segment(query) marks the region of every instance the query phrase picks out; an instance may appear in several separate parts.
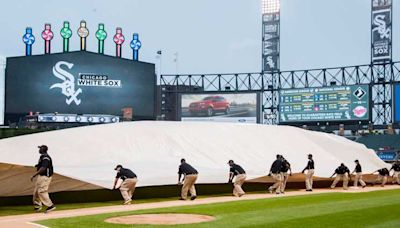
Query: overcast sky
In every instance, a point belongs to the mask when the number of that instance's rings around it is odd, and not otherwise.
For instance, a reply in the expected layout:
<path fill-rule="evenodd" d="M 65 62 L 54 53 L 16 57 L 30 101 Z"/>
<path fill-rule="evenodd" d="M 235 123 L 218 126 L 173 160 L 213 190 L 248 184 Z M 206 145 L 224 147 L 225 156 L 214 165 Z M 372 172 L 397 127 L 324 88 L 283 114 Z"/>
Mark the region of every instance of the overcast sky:
<path fill-rule="evenodd" d="M 5 57 L 24 55 L 24 45 L 21 39 L 27 26 L 32 26 L 36 39 L 33 49 L 33 54 L 43 54 L 43 42 L 40 35 L 46 22 L 51 23 L 56 36 L 52 42 L 52 52 L 62 51 L 62 39 L 59 34 L 60 29 L 64 20 L 70 21 L 74 33 L 71 42 L 71 50 L 79 50 L 79 39 L 76 33 L 80 19 L 86 19 L 89 28 L 88 51 L 97 51 L 97 41 L 94 35 L 98 23 L 104 23 L 108 35 L 105 53 L 114 56 L 115 46 L 112 40 L 116 26 L 122 27 L 126 38 L 123 49 L 123 56 L 131 59 L 132 52 L 128 45 L 134 32 L 138 32 L 142 41 L 141 60 L 158 64 L 156 57 L 156 50 L 163 50 L 162 73 L 176 73 L 176 66 L 173 61 L 175 52 L 178 52 L 178 73 L 206 73 L 259 72 L 261 68 L 261 0 L 120 0 L 116 1 L 96 0 L 74 0 L 62 1 L 36 0 L 0 1 L 0 55 Z M 281 69 L 285 70 L 328 67 L 370 63 L 370 0 L 281 0 Z M 394 12 L 393 51 L 395 60 L 400 60 L 400 1 L 394 0 Z"/>

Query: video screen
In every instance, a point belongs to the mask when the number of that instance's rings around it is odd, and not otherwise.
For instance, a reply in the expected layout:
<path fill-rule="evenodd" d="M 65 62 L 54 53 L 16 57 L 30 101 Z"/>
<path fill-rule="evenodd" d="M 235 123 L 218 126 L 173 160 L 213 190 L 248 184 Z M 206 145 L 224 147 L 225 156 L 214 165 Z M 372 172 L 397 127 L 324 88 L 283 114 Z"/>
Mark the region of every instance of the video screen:
<path fill-rule="evenodd" d="M 139 62 L 88 52 L 70 52 L 55 54 L 8 58 L 6 70 L 6 121 L 15 122 L 22 116 L 26 115 L 30 112 L 76 114 L 91 114 L 122 115 L 122 110 L 128 108 L 132 109 L 134 119 L 155 119 L 155 85 L 156 81 L 154 64 Z"/>
<path fill-rule="evenodd" d="M 290 89 L 280 91 L 279 104 L 279 123 L 300 122 L 315 122 L 322 121 L 326 122 L 335 121 L 366 121 L 370 119 L 370 94 L 369 85 L 354 85 L 350 86 L 338 86 L 318 88 Z"/>
<path fill-rule="evenodd" d="M 259 117 L 259 96 L 255 93 L 240 94 L 183 94 L 181 97 L 181 121 L 198 121 L 221 122 L 253 123 L 258 123 Z"/>

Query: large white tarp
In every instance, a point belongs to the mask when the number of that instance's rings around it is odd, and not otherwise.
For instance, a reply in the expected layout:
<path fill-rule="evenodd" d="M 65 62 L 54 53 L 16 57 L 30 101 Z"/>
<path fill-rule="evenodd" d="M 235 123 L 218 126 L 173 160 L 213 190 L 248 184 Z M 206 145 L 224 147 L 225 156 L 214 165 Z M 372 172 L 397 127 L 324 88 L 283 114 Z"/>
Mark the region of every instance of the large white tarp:
<path fill-rule="evenodd" d="M 0 162 L 25 166 L 32 166 L 36 164 L 39 156 L 37 145 L 47 144 L 54 163 L 55 172 L 61 175 L 106 188 L 111 188 L 115 174 L 114 167 L 119 164 L 131 169 L 138 175 L 138 186 L 167 185 L 177 183 L 177 171 L 182 157 L 199 171 L 198 183 L 225 183 L 228 179 L 228 169 L 227 160 L 232 159 L 246 170 L 249 178 L 257 178 L 266 175 L 277 154 L 282 154 L 292 165 L 293 173 L 301 172 L 307 162 L 307 154 L 313 153 L 316 167 L 315 175 L 321 177 L 329 177 L 340 163 L 345 163 L 350 169 L 354 168 L 354 160 L 359 159 L 363 167 L 364 173 L 370 173 L 387 165 L 376 156 L 374 151 L 367 148 L 363 145 L 335 135 L 310 131 L 288 126 L 272 126 L 251 124 L 146 121 L 142 122 L 130 122 L 74 128 L 16 137 L 0 140 Z"/>

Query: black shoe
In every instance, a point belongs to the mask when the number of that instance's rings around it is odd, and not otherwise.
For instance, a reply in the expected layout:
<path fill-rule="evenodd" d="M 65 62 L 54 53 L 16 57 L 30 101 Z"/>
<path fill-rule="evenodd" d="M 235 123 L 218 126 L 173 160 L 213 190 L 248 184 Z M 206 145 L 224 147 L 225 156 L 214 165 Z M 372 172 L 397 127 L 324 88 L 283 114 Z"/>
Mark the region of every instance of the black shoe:
<path fill-rule="evenodd" d="M 312 189 L 308 189 L 305 191 L 312 192 Z"/>
<path fill-rule="evenodd" d="M 195 196 L 191 196 L 191 199 L 192 201 L 196 199 L 197 198 L 196 194 Z"/>
<path fill-rule="evenodd" d="M 179 198 L 179 200 L 184 201 L 187 199 L 181 198 Z"/>
<path fill-rule="evenodd" d="M 57 208 L 55 206 L 53 203 L 53 205 L 47 208 L 45 212 L 46 213 L 53 211 Z"/>
<path fill-rule="evenodd" d="M 366 186 L 367 185 L 363 185 L 362 188 L 365 188 Z"/>
<path fill-rule="evenodd" d="M 36 212 L 40 212 L 42 208 L 41 206 L 39 207 L 35 207 L 34 210 Z"/>

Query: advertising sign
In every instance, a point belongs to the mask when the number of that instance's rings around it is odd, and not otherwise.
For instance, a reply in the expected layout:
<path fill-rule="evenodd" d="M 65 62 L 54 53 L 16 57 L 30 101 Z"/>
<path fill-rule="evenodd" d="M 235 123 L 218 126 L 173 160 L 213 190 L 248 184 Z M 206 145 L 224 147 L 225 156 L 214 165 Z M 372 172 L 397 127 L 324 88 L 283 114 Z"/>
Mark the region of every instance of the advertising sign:
<path fill-rule="evenodd" d="M 247 94 L 183 94 L 181 98 L 181 121 L 202 121 L 223 122 L 258 123 L 259 112 L 258 105 L 258 95 L 255 93 L 251 93 Z"/>
<path fill-rule="evenodd" d="M 341 86 L 317 88 L 291 89 L 280 91 L 279 118 L 280 123 L 295 122 L 315 122 L 322 121 L 326 122 L 335 121 L 365 121 L 370 119 L 370 94 L 368 85 L 355 85 L 351 86 Z"/>
<path fill-rule="evenodd" d="M 372 0 L 372 17 L 371 26 L 372 32 L 371 30 L 372 52 L 372 62 L 377 62 L 390 61 L 392 54 L 392 0 Z"/>

